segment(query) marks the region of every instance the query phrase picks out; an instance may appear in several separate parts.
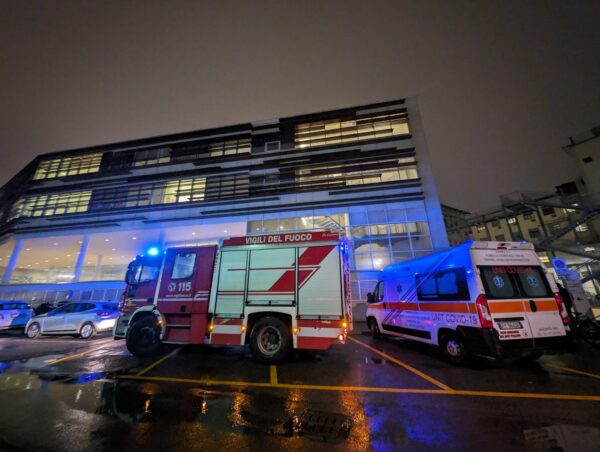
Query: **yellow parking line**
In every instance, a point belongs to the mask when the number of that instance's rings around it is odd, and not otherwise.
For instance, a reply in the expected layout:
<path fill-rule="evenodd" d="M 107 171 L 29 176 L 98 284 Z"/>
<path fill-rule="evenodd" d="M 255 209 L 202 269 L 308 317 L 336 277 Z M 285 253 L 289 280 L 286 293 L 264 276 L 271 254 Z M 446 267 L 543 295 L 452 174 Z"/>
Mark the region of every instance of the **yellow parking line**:
<path fill-rule="evenodd" d="M 276 385 L 278 384 L 278 380 L 277 369 L 275 365 L 271 365 L 270 368 L 270 383 L 274 385 Z"/>
<path fill-rule="evenodd" d="M 347 336 L 347 339 L 356 343 L 380 355 L 390 361 L 404 368 L 417 375 L 438 387 L 444 390 L 448 391 L 452 391 L 452 388 L 409 365 L 381 351 L 350 336 Z"/>
<path fill-rule="evenodd" d="M 584 371 L 569 368 L 556 365 L 547 363 L 544 363 L 544 367 L 545 366 L 569 372 L 586 376 L 593 378 L 600 379 L 600 375 L 586 372 Z"/>
<path fill-rule="evenodd" d="M 174 356 L 180 349 L 181 348 L 176 348 L 176 349 L 172 351 L 168 354 L 162 357 L 145 368 L 136 374 L 136 376 L 141 376 L 148 372 L 168 359 Z"/>
<path fill-rule="evenodd" d="M 65 356 L 64 357 L 53 360 L 47 363 L 45 363 L 40 367 L 45 367 L 50 365 L 69 360 L 85 355 L 91 353 L 95 351 L 101 350 L 105 348 L 104 346 L 100 347 L 99 347 L 74 354 Z"/>
<path fill-rule="evenodd" d="M 154 377 L 131 375 L 121 375 L 117 379 L 195 384 L 211 386 L 254 387 L 259 387 L 277 389 L 290 389 L 336 391 L 412 394 L 439 395 L 454 395 L 488 397 L 539 399 L 583 401 L 593 401 L 600 402 L 600 396 L 589 395 L 552 394 L 544 393 L 526 393 L 479 391 L 457 390 L 423 389 L 389 388 L 381 387 L 343 386 L 327 386 L 323 385 L 270 383 L 220 380 L 208 380 L 170 377 Z"/>

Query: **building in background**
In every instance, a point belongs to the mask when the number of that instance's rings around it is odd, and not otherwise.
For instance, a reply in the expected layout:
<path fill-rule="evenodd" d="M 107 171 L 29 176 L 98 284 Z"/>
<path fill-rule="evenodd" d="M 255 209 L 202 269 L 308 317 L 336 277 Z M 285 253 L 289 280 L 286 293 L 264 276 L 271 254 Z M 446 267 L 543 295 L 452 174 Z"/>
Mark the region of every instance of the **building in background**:
<path fill-rule="evenodd" d="M 600 292 L 600 126 L 576 139 L 570 137 L 570 144 L 564 148 L 574 159 L 580 171 L 580 177 L 573 181 L 557 186 L 554 193 L 515 192 L 501 197 L 499 207 L 476 213 L 469 213 L 443 204 L 442 208 L 450 244 L 455 245 L 469 239 L 477 240 L 510 241 L 526 240 L 534 244 L 543 262 L 550 266 L 551 257 L 560 257 L 566 259 L 569 268 L 580 272 L 585 289 L 592 295 L 597 296 Z"/>
<path fill-rule="evenodd" d="M 121 293 L 126 265 L 150 246 L 164 247 L 213 243 L 226 236 L 321 229 L 343 229 L 349 238 L 352 275 L 352 295 L 360 318 L 367 292 L 373 288 L 379 270 L 390 264 L 419 256 L 448 245 L 439 201 L 431 171 L 416 99 L 408 99 L 317 113 L 47 154 L 37 157 L 1 189 L 0 263 L 2 276 L 1 299 L 24 299 L 34 302 L 68 300 L 117 300 Z"/>

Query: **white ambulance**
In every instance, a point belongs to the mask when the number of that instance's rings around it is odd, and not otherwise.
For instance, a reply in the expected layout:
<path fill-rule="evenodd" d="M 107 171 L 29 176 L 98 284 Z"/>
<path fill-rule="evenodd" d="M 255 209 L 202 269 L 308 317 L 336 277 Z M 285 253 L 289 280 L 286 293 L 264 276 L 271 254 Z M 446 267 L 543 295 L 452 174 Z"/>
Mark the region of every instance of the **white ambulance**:
<path fill-rule="evenodd" d="M 470 242 L 420 258 L 393 265 L 385 269 L 372 294 L 368 294 L 367 324 L 375 337 L 382 334 L 401 337 L 439 346 L 448 360 L 457 364 L 465 364 L 472 355 L 496 358 L 538 358 L 547 350 L 565 348 L 569 319 L 553 277 L 543 266 L 532 245 L 525 242 Z"/>

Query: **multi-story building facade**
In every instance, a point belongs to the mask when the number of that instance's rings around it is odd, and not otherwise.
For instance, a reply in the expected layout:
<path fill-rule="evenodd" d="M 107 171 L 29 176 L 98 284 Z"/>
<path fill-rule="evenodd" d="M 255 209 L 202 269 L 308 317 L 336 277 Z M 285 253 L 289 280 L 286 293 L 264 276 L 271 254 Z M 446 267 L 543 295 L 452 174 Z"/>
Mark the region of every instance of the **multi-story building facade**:
<path fill-rule="evenodd" d="M 210 243 L 227 236 L 328 228 L 343 229 L 351 243 L 352 295 L 358 307 L 356 314 L 360 319 L 366 294 L 373 287 L 378 271 L 387 265 L 447 247 L 448 243 L 415 98 L 323 112 L 46 154 L 35 159 L 0 190 L 2 212 L 0 234 L 1 299 L 25 299 L 33 302 L 69 300 L 118 300 L 127 263 L 150 246 L 173 246 Z"/>

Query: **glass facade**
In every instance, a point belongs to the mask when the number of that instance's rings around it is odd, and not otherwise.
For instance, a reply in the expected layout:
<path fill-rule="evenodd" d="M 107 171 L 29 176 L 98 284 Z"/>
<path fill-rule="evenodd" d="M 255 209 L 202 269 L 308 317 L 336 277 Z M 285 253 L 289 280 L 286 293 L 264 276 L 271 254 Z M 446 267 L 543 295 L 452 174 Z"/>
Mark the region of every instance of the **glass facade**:
<path fill-rule="evenodd" d="M 428 254 L 433 250 L 426 212 L 423 203 L 413 203 L 407 208 L 391 205 L 358 209 L 352 208 L 347 213 L 315 216 L 268 218 L 248 222 L 247 231 L 250 234 L 293 231 L 307 229 L 343 229 L 350 242 L 350 262 L 352 270 L 381 270 L 388 265 Z"/>
<path fill-rule="evenodd" d="M 171 151 L 170 148 L 157 148 L 159 149 L 154 149 L 138 151 L 135 152 L 134 157 L 133 166 L 143 166 L 161 164 L 170 162 L 170 155 Z"/>
<path fill-rule="evenodd" d="M 346 120 L 340 119 L 335 119 L 298 124 L 295 128 L 295 146 L 301 148 L 311 147 L 390 137 L 409 134 L 408 124 L 405 112 L 386 112 L 360 116 Z"/>
<path fill-rule="evenodd" d="M 11 218 L 26 217 L 35 217 L 59 215 L 73 213 L 79 213 L 87 211 L 92 192 L 88 190 L 86 191 L 70 192 L 64 193 L 27 197 L 18 201 L 13 205 L 13 209 L 11 213 Z"/>
<path fill-rule="evenodd" d="M 48 179 L 60 177 L 64 177 L 85 174 L 94 173 L 99 171 L 102 158 L 102 152 L 76 156 L 68 156 L 45 160 L 40 161 L 33 177 L 34 180 Z"/>

